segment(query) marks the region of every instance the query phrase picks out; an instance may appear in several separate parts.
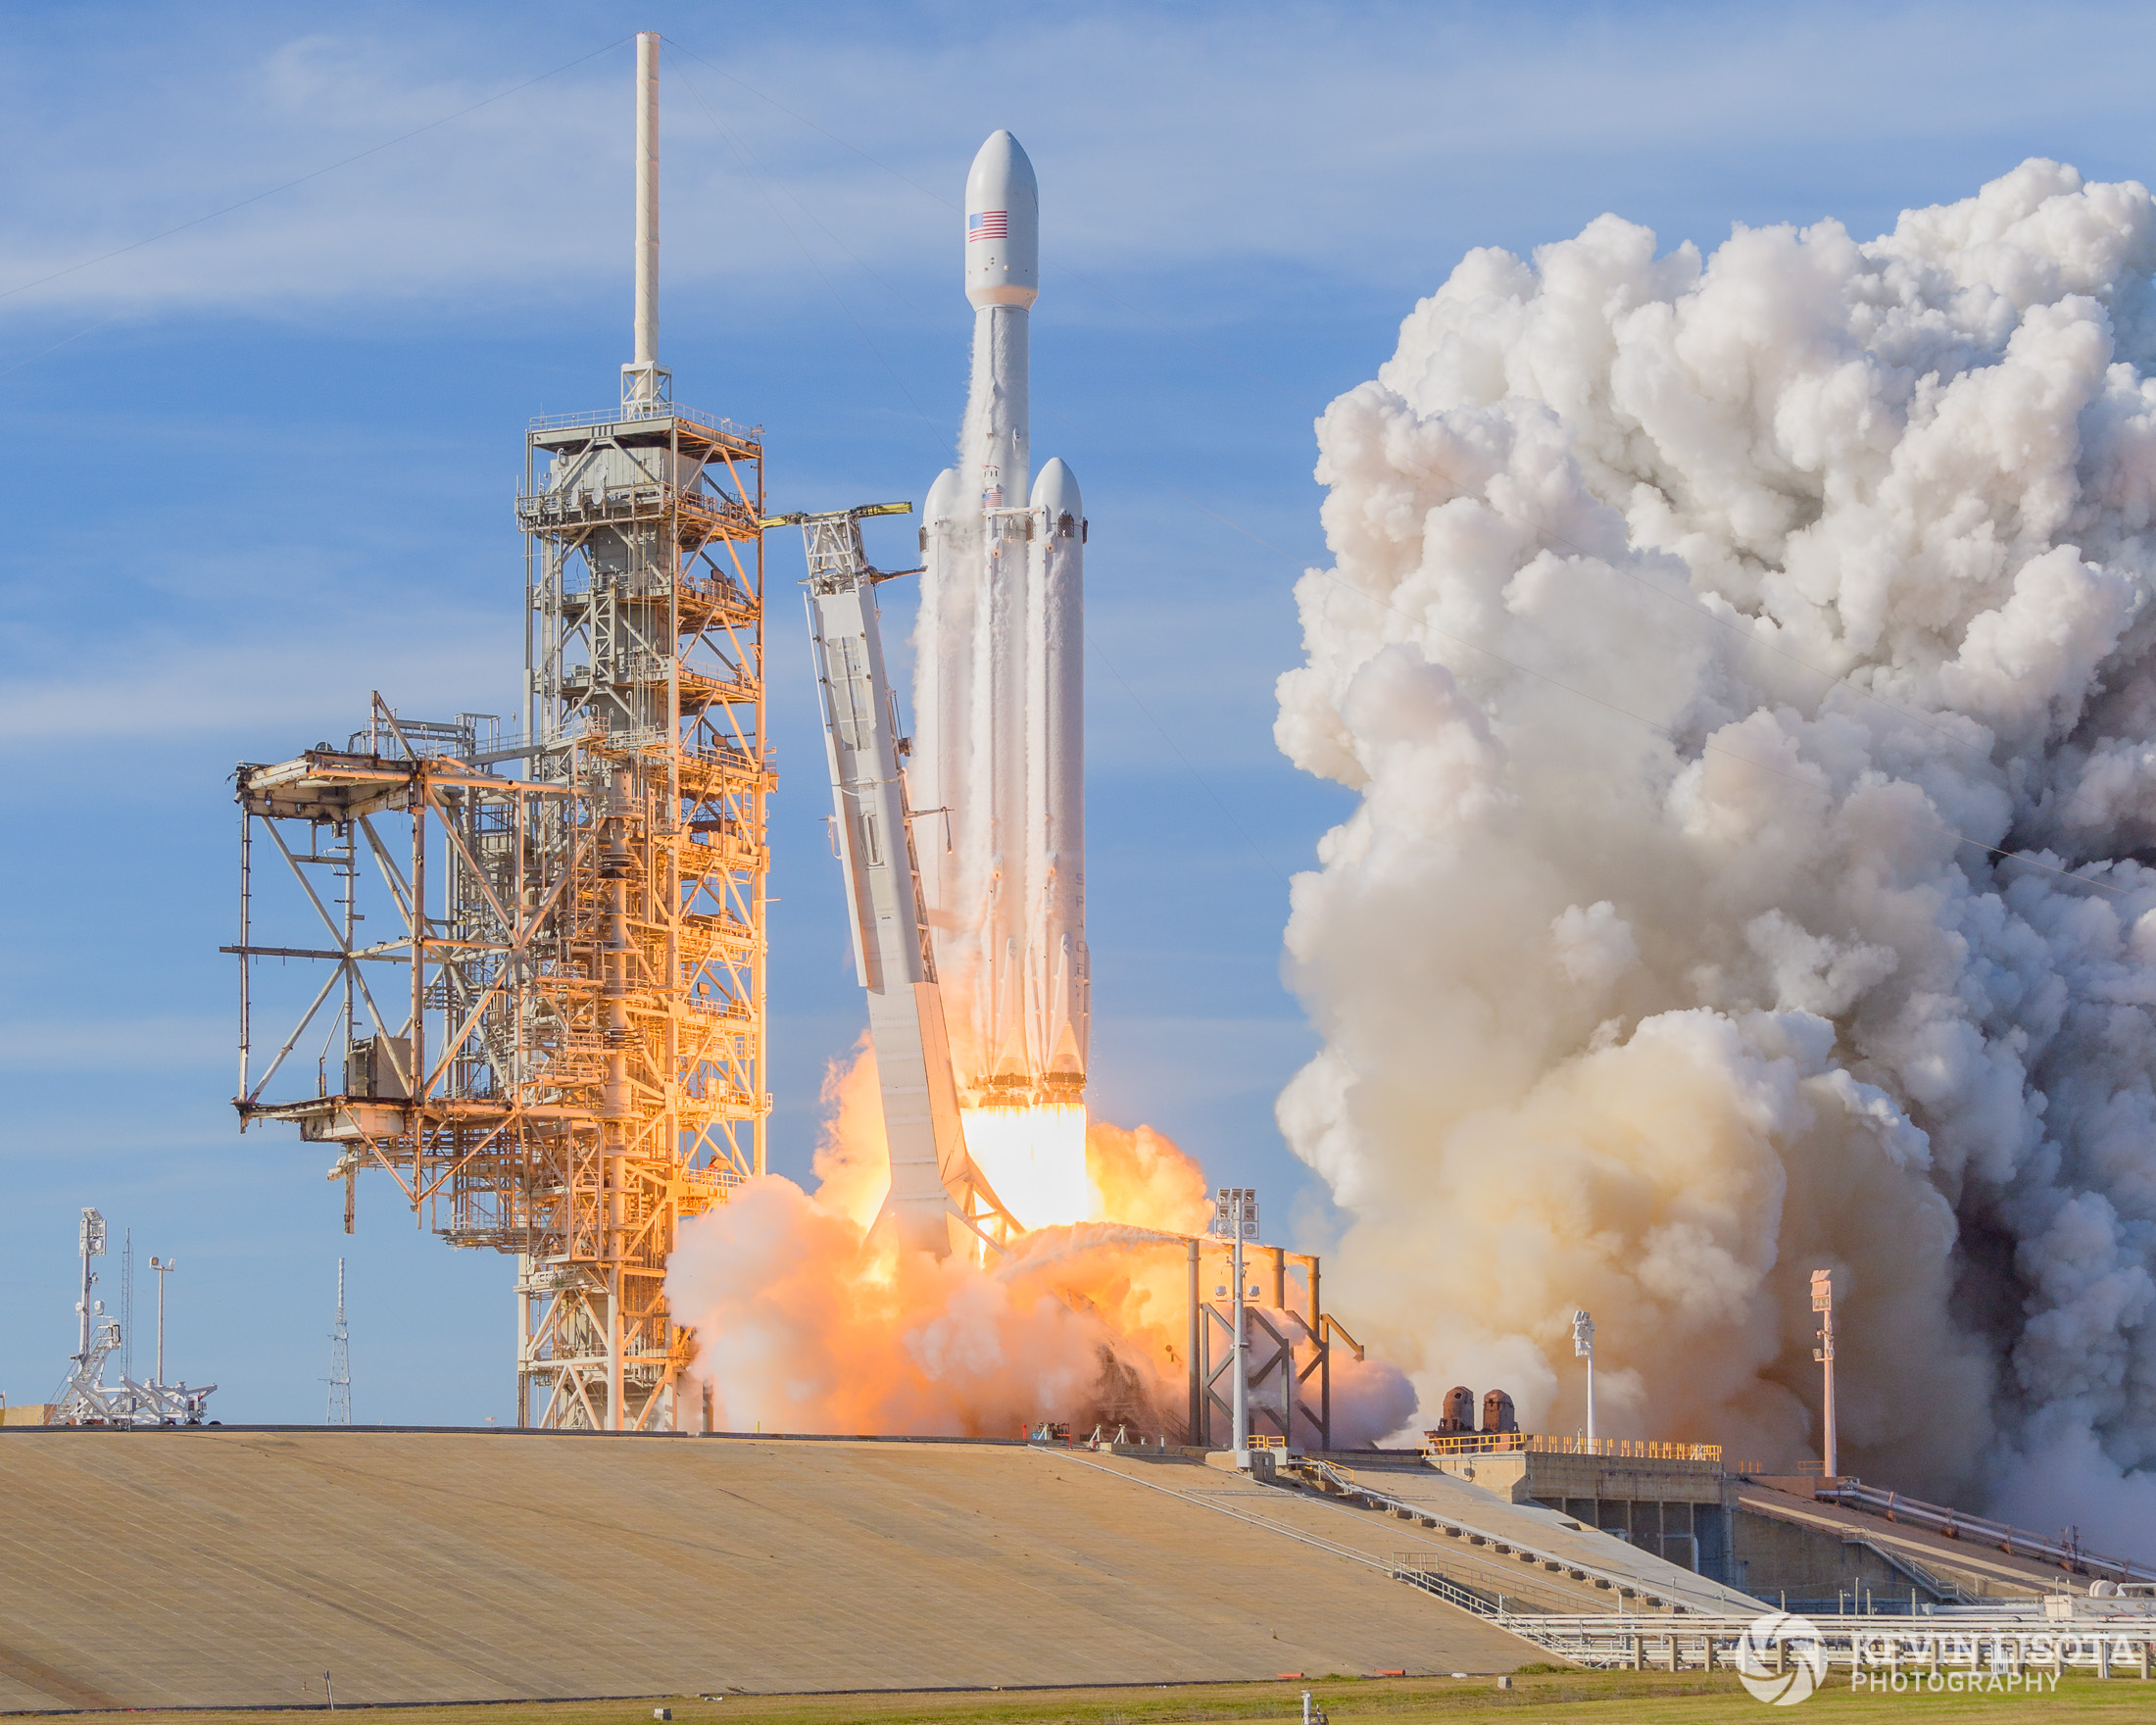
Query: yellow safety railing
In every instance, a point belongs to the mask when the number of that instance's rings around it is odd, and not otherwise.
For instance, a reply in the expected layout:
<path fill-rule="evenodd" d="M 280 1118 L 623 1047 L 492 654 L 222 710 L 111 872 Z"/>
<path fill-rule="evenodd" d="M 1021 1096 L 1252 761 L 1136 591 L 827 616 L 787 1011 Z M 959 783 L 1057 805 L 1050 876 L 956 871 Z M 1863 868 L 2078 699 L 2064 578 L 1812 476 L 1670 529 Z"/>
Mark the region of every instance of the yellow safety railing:
<path fill-rule="evenodd" d="M 1427 1435 L 1421 1447 L 1423 1454 L 1435 1456 L 1527 1453 L 1576 1455 L 1617 1459 L 1677 1460 L 1721 1463 L 1724 1453 L 1719 1445 L 1618 1438 L 1589 1440 L 1585 1438 L 1516 1432 Z"/>

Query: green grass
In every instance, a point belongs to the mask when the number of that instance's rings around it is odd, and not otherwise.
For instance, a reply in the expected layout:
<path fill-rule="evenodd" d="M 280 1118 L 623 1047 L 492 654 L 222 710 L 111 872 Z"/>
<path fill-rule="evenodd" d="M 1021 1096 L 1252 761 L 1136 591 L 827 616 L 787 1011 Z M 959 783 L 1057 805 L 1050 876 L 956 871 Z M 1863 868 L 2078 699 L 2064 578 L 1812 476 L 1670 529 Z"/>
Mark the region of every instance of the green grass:
<path fill-rule="evenodd" d="M 1406 1725 L 1492 1719 L 1526 1725 L 1690 1725 L 1741 1720 L 1825 1725 L 1980 1717 L 1988 1725 L 2030 1720 L 2091 1725 L 2156 1720 L 2156 1683 L 2071 1673 L 2050 1693 L 2037 1696 L 1852 1694 L 1841 1677 L 1797 1708 L 1770 1709 L 1749 1699 L 1733 1674 L 1565 1671 L 1519 1674 L 1511 1691 L 1499 1691 L 1494 1678 L 1329 1679 L 1156 1688 L 782 1697 L 731 1696 L 721 1701 L 659 1697 L 637 1701 L 564 1702 L 337 1709 L 355 1725 L 651 1725 L 654 1705 L 670 1705 L 676 1725 L 1207 1725 L 1214 1721 L 1299 1721 L 1301 1692 L 1307 1688 L 1337 1725 L 1361 1720 Z M 70 1725 L 323 1725 L 320 1710 L 141 1712 L 71 1715 Z"/>

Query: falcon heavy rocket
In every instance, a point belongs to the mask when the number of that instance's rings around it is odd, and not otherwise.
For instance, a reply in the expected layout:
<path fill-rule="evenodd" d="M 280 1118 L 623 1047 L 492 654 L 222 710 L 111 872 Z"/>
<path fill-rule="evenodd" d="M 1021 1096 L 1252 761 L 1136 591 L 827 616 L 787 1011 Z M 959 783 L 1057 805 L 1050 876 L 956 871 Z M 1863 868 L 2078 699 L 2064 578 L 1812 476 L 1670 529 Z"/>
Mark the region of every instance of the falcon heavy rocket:
<path fill-rule="evenodd" d="M 1084 931 L 1082 574 L 1086 525 L 1078 483 L 1065 463 L 1052 459 L 1029 484 L 1029 318 L 1039 290 L 1039 207 L 1034 168 L 1009 131 L 998 131 L 979 150 L 966 182 L 963 281 L 975 315 L 970 393 L 956 467 L 942 471 L 929 491 L 922 533 L 923 588 L 916 644 L 916 733 L 908 775 L 919 827 L 924 891 L 959 1089 L 967 1109 L 1025 1109 L 1082 1104 L 1089 1038 L 1089 972 Z"/>

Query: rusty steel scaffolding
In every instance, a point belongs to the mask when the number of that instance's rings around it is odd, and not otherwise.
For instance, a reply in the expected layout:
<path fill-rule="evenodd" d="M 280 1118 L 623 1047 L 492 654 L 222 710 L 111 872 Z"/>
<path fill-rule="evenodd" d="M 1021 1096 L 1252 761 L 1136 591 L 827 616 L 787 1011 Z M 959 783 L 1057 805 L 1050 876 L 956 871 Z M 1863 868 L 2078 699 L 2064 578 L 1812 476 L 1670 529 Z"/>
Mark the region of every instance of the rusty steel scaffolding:
<path fill-rule="evenodd" d="M 621 413 L 532 422 L 517 512 L 527 545 L 526 711 L 520 732 L 474 714 L 441 724 L 401 718 L 377 697 L 366 730 L 273 765 L 241 765 L 241 1045 L 237 1107 L 243 1126 L 276 1119 L 338 1149 L 349 1231 L 362 1168 L 386 1169 L 422 1221 L 454 1243 L 517 1255 L 517 1423 L 606 1429 L 668 1429 L 692 1338 L 667 1310 L 662 1282 L 678 1225 L 764 1167 L 766 802 L 761 434 L 675 406 L 660 370 L 626 394 Z M 292 994 L 293 1027 L 265 1063 L 253 1048 L 267 961 L 318 965 L 319 989 Z M 309 928 L 303 945 L 262 942 L 255 862 L 266 839 L 296 888 L 286 905 Z"/>

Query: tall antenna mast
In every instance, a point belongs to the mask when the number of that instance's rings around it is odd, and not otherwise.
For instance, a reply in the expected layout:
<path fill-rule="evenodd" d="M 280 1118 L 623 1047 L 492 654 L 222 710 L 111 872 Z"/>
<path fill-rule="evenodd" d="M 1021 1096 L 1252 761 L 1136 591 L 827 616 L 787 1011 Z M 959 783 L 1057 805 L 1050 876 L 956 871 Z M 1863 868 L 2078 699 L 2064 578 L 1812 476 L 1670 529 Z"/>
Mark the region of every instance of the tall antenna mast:
<path fill-rule="evenodd" d="M 327 1425 L 351 1425 L 350 1379 L 345 1291 L 345 1259 L 340 1257 L 338 1263 L 337 1298 L 334 1325 L 331 1336 L 332 1348 L 331 1373 L 328 1379 Z"/>
<path fill-rule="evenodd" d="M 659 58 L 661 37 L 653 31 L 637 34 L 634 361 L 622 369 L 622 399 L 625 413 L 652 413 L 654 405 L 670 397 L 670 373 L 658 365 L 659 192 Z"/>

